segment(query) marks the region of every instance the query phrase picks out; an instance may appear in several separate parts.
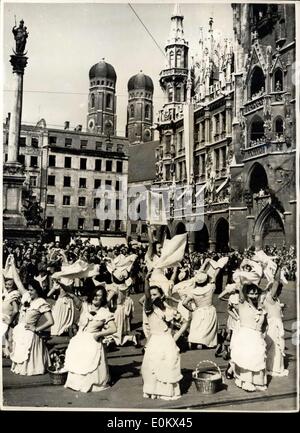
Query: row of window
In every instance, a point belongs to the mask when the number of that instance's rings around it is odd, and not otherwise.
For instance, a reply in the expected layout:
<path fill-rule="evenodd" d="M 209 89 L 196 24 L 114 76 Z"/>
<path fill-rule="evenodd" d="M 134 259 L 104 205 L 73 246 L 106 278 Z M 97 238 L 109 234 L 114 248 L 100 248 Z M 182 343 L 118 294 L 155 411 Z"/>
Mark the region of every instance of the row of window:
<path fill-rule="evenodd" d="M 95 144 L 95 149 L 98 150 L 105 150 L 109 152 L 113 151 L 113 145 L 112 143 L 108 143 L 104 144 L 100 141 L 96 141 Z M 73 139 L 69 137 L 65 137 L 64 142 L 65 147 L 69 148 L 72 147 Z M 83 140 L 84 139 L 80 140 L 80 148 L 83 149 L 87 149 L 89 141 L 85 139 Z M 51 135 L 48 140 L 49 144 L 54 145 L 58 144 L 57 143 L 57 136 Z M 116 147 L 116 151 L 119 152 L 123 152 L 124 148 L 123 144 L 118 143 Z"/>
<path fill-rule="evenodd" d="M 105 108 L 112 109 L 113 105 L 113 95 L 109 93 L 107 94 L 106 95 L 105 104 Z M 96 98 L 95 94 L 92 93 L 90 96 L 90 104 L 91 108 L 94 108 L 96 104 Z"/>
<path fill-rule="evenodd" d="M 153 95 L 149 93 L 139 92 L 130 92 L 129 94 L 129 98 L 140 97 L 151 98 L 152 96 Z"/>
<path fill-rule="evenodd" d="M 56 167 L 56 155 L 49 155 L 48 162 L 48 166 L 51 167 Z M 79 169 L 84 170 L 88 169 L 87 168 L 87 158 L 80 158 L 80 160 Z M 64 168 L 72 168 L 72 158 L 70 157 L 65 157 L 64 160 Z M 102 160 L 100 159 L 96 159 L 95 162 L 94 170 L 97 171 L 102 171 Z M 106 160 L 105 163 L 105 171 L 108 172 L 112 172 L 112 161 L 110 160 Z M 116 164 L 116 172 L 118 173 L 122 173 L 123 171 L 123 162 L 121 161 L 117 161 Z"/>
<path fill-rule="evenodd" d="M 115 210 L 120 210 L 120 203 L 121 203 L 120 199 L 117 199 L 113 201 L 110 199 L 105 198 L 104 206 L 104 210 L 109 211 L 107 210 L 112 210 L 112 206 L 115 205 Z M 71 196 L 69 195 L 64 195 L 62 201 L 62 205 L 65 206 L 71 206 Z M 78 197 L 78 206 L 81 207 L 86 207 L 87 197 L 81 196 L 82 197 Z M 50 205 L 55 205 L 55 195 L 48 194 L 47 197 L 47 204 Z M 93 199 L 93 209 L 97 209 L 100 205 L 101 199 L 100 197 L 97 197 Z"/>
<path fill-rule="evenodd" d="M 150 119 L 151 117 L 151 106 L 149 105 L 145 105 L 145 117 L 146 119 Z M 132 103 L 130 106 L 130 118 L 134 118 L 135 116 L 135 107 Z"/>
<path fill-rule="evenodd" d="M 105 85 L 109 87 L 113 87 L 113 82 L 109 81 L 99 80 L 95 80 L 97 81 L 91 81 L 91 85 Z"/>
<path fill-rule="evenodd" d="M 104 230 L 107 231 L 113 230 L 117 231 L 121 231 L 122 226 L 122 222 L 123 221 L 119 220 L 112 221 L 108 219 L 104 220 Z M 86 225 L 86 219 L 84 218 L 78 218 L 77 223 L 77 229 L 80 230 L 84 230 Z M 54 217 L 52 216 L 48 216 L 46 222 L 46 228 L 49 229 L 54 228 Z M 68 217 L 63 217 L 62 220 L 62 226 L 61 224 L 62 229 L 68 229 L 70 224 L 70 218 Z M 100 220 L 98 219 L 93 219 L 93 230 L 99 230 L 100 228 Z"/>
<path fill-rule="evenodd" d="M 31 137 L 30 143 L 32 147 L 33 147 L 37 148 L 39 143 L 39 139 L 35 137 Z M 26 137 L 20 137 L 19 140 L 19 146 L 21 147 L 25 147 L 27 142 Z M 28 143 L 29 145 L 29 142 Z"/>
<path fill-rule="evenodd" d="M 71 187 L 72 185 L 71 177 L 69 176 L 64 176 L 63 182 L 63 186 L 66 187 Z M 48 186 L 56 186 L 56 176 L 54 175 L 48 175 Z M 87 188 L 87 178 L 79 178 L 78 187 L 81 188 Z M 94 179 L 94 189 L 97 189 L 101 187 L 102 181 L 101 179 Z M 121 181 L 117 180 L 116 179 L 115 189 L 116 191 L 120 191 L 122 189 L 122 185 Z M 112 180 L 106 179 L 105 182 L 105 187 L 112 186 Z"/>

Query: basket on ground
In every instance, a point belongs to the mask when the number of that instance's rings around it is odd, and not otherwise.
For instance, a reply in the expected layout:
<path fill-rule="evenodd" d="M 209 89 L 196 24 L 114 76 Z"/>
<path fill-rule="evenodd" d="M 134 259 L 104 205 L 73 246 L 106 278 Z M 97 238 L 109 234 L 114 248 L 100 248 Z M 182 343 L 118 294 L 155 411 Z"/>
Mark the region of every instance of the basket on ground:
<path fill-rule="evenodd" d="M 48 372 L 50 377 L 50 380 L 51 384 L 56 385 L 64 385 L 67 379 L 68 372 L 58 372 L 50 369 L 52 367 L 48 368 Z"/>
<path fill-rule="evenodd" d="M 205 360 L 199 362 L 196 367 L 192 374 L 193 380 L 197 389 L 197 391 L 203 394 L 213 394 L 217 392 L 217 391 L 221 389 L 222 382 L 222 374 L 220 368 L 213 362 L 209 360 Z"/>

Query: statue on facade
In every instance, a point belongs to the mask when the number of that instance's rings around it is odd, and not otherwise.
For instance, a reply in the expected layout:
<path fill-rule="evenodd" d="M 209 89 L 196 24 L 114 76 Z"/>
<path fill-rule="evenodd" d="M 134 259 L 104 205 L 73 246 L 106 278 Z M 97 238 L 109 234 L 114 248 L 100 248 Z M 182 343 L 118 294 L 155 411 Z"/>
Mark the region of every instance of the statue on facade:
<path fill-rule="evenodd" d="M 15 40 L 16 44 L 15 54 L 18 55 L 24 55 L 25 48 L 27 40 L 29 33 L 27 32 L 27 28 L 28 27 L 24 26 L 24 22 L 25 21 L 21 20 L 18 27 L 15 25 L 12 30 L 12 32 L 14 35 Z"/>
<path fill-rule="evenodd" d="M 27 225 L 34 225 L 39 226 L 41 227 L 43 223 L 43 218 L 42 220 L 41 214 L 43 210 L 38 202 L 32 202 L 34 203 L 29 203 L 27 208 L 24 211 L 24 215 L 27 221 Z"/>

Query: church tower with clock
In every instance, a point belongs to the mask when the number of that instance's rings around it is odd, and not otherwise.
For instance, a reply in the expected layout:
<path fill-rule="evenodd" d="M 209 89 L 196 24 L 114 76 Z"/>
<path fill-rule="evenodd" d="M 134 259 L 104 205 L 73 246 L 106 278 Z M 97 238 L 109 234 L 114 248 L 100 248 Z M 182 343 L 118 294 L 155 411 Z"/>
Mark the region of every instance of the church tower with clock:
<path fill-rule="evenodd" d="M 112 65 L 106 62 L 102 59 L 101 61 L 91 67 L 89 74 L 89 79 L 90 83 L 89 92 L 87 123 L 87 132 L 102 134 L 106 136 L 112 136 L 116 135 L 116 124 L 117 120 L 116 111 L 116 82 L 117 78 L 115 70 Z"/>
<path fill-rule="evenodd" d="M 127 136 L 130 144 L 135 144 L 145 142 L 153 141 L 153 94 L 154 86 L 151 78 L 140 71 L 139 73 L 131 77 L 128 82 L 128 100 L 126 137 Z"/>

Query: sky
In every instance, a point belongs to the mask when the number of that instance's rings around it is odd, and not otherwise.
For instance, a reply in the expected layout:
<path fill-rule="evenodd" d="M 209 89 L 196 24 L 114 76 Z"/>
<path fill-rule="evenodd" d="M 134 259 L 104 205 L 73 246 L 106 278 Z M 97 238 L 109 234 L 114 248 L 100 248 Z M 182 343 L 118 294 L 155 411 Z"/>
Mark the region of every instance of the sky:
<path fill-rule="evenodd" d="M 127 3 L 89 3 L 85 2 L 59 3 L 45 3 L 15 2 L 5 1 L 3 5 L 3 44 L 2 48 L 3 64 L 3 121 L 12 108 L 12 100 L 14 85 L 12 70 L 9 60 L 15 44 L 11 30 L 16 21 L 24 20 L 29 32 L 26 48 L 28 59 L 28 64 L 25 70 L 22 120 L 24 124 L 35 124 L 41 117 L 45 119 L 48 127 L 63 127 L 65 121 L 70 121 L 70 127 L 74 128 L 81 123 L 85 131 L 89 85 L 88 75 L 90 67 L 102 59 L 114 66 L 117 76 L 117 135 L 121 136 L 125 135 L 126 114 L 128 97 L 127 90 L 127 83 L 130 77 L 136 74 L 141 70 L 152 78 L 154 85 L 154 117 L 165 101 L 159 85 L 159 74 L 165 65 L 164 49 L 169 33 L 174 4 L 165 2 L 147 3 L 131 3 L 135 11 L 143 22 L 159 46 L 152 39 Z M 201 3 L 193 4 L 181 1 L 180 5 L 184 18 L 184 31 L 190 47 L 190 56 L 195 55 L 198 45 L 200 26 L 207 30 L 209 18 L 213 16 L 215 29 L 221 31 L 224 37 L 232 38 L 232 10 L 229 2 L 223 4 Z"/>

